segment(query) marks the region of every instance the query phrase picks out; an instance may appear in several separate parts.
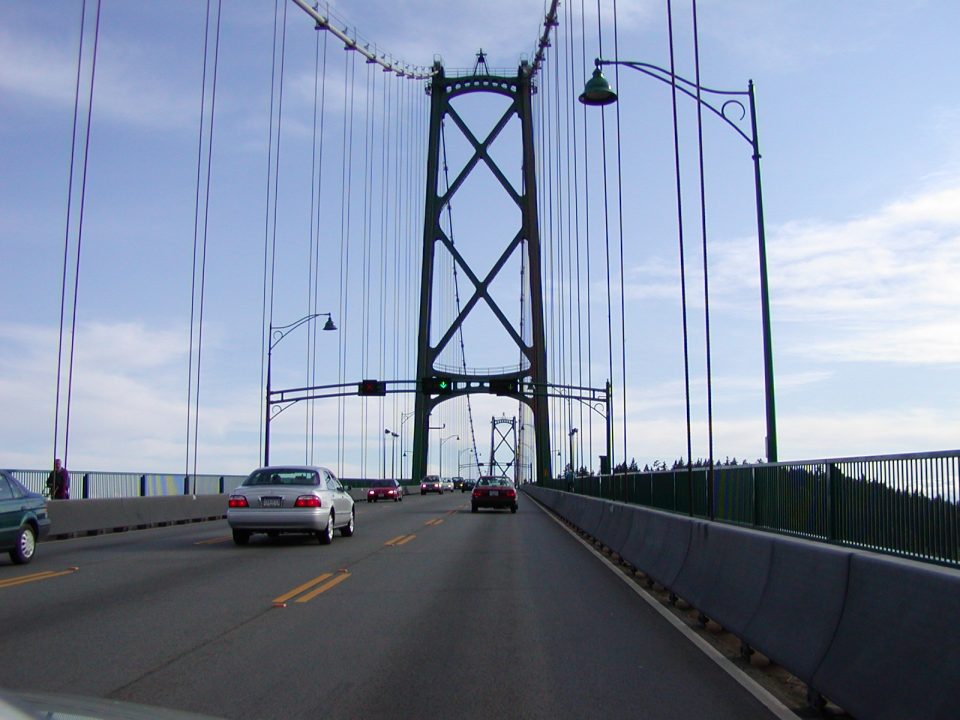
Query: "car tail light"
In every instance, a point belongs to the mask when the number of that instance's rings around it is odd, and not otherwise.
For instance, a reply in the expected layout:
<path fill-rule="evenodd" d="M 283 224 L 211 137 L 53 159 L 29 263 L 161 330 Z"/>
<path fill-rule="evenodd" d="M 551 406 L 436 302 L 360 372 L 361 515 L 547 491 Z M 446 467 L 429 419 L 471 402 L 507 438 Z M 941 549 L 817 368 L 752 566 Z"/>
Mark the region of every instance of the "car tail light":
<path fill-rule="evenodd" d="M 245 496 L 239 495 L 231 495 L 228 500 L 228 508 L 245 508 L 249 507 L 248 502 Z"/>
<path fill-rule="evenodd" d="M 306 507 L 321 507 L 321 499 L 314 495 L 301 495 L 295 500 L 294 506 L 299 508 Z"/>
<path fill-rule="evenodd" d="M 505 494 L 508 498 L 512 498 L 516 497 L 516 491 L 512 488 L 507 490 Z"/>
<path fill-rule="evenodd" d="M 472 495 L 475 497 L 479 497 L 483 495 L 483 491 L 479 488 L 475 488 L 473 491 Z"/>

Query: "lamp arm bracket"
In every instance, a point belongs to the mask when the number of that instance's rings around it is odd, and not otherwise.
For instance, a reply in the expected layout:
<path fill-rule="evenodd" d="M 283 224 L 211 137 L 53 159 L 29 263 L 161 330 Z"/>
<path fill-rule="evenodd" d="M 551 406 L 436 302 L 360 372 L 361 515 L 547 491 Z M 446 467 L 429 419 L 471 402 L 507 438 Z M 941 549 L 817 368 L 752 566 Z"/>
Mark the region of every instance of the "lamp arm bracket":
<path fill-rule="evenodd" d="M 705 107 L 727 124 L 751 146 L 755 145 L 755 140 L 741 129 L 727 114 L 728 107 L 738 107 L 742 113 L 738 121 L 745 120 L 747 113 L 746 108 L 741 100 L 733 98 L 725 101 L 719 108 L 699 96 L 696 91 L 713 95 L 728 96 L 749 97 L 749 91 L 720 90 L 701 86 L 666 69 L 650 63 L 631 61 L 607 60 L 597 58 L 595 62 L 596 66 L 611 65 L 629 67 L 668 85 L 674 85 L 677 89 Z"/>

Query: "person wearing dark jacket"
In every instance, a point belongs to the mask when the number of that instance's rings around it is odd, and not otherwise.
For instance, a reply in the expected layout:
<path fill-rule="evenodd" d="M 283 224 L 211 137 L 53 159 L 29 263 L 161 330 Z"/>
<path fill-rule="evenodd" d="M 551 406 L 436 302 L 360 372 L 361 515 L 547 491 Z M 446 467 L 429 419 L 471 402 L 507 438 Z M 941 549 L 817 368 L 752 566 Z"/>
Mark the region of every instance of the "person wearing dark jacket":
<path fill-rule="evenodd" d="M 61 465 L 61 461 L 58 457 L 54 463 L 54 469 L 48 477 L 46 484 L 52 499 L 69 499 L 70 479 L 67 469 Z"/>

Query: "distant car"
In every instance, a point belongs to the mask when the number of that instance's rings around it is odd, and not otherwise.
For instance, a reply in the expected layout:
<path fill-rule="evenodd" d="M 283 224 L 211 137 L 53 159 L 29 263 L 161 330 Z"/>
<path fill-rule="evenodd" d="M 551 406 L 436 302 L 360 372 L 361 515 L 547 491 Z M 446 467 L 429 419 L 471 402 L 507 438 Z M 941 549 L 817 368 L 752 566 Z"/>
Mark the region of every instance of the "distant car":
<path fill-rule="evenodd" d="M 453 489 L 462 489 L 464 479 L 459 476 L 453 478 Z"/>
<path fill-rule="evenodd" d="M 316 535 L 321 544 L 331 543 L 338 528 L 343 537 L 353 536 L 355 528 L 355 516 L 354 501 L 333 472 L 324 467 L 304 466 L 277 466 L 257 469 L 237 488 L 229 495 L 227 519 L 232 529 L 234 542 L 238 545 L 246 545 L 252 533 L 262 532 L 272 536 L 281 533 L 306 533 Z"/>
<path fill-rule="evenodd" d="M 454 484 L 452 478 L 445 478 L 441 480 L 441 482 L 444 491 L 452 492 L 454 489 Z"/>
<path fill-rule="evenodd" d="M 506 476 L 481 476 L 472 491 L 471 498 L 471 512 L 476 513 L 481 508 L 487 508 L 502 509 L 509 508 L 512 513 L 516 513 L 518 507 L 517 500 L 517 492 L 512 482 Z"/>
<path fill-rule="evenodd" d="M 461 487 L 460 488 L 462 493 L 471 490 L 475 487 L 476 481 L 470 478 L 462 479 Z"/>
<path fill-rule="evenodd" d="M 420 490 L 421 495 L 425 495 L 429 492 L 435 492 L 439 494 L 443 494 L 444 489 L 441 481 L 439 477 L 435 475 L 427 475 L 421 483 Z"/>
<path fill-rule="evenodd" d="M 35 554 L 37 541 L 48 535 L 50 528 L 46 498 L 27 489 L 7 471 L 0 470 L 0 552 L 7 551 L 14 564 L 25 564 L 30 562 Z"/>
<path fill-rule="evenodd" d="M 398 481 L 394 480 L 375 480 L 367 493 L 367 502 L 375 502 L 379 500 L 392 500 L 396 502 L 402 501 L 403 495 L 402 489 Z"/>

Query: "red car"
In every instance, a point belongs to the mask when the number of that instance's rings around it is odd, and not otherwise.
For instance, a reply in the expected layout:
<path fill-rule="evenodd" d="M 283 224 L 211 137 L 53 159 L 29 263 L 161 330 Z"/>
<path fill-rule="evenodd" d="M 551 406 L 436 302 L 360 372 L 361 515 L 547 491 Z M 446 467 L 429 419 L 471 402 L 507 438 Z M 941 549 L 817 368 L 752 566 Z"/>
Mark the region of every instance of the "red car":
<path fill-rule="evenodd" d="M 396 502 L 401 502 L 403 497 L 402 488 L 397 480 L 375 480 L 367 493 L 367 502 L 375 502 L 379 500 L 392 500 Z"/>
<path fill-rule="evenodd" d="M 512 482 L 506 476 L 481 476 L 473 489 L 471 499 L 471 512 L 476 513 L 479 508 L 510 509 L 511 513 L 516 513 L 518 507 L 517 500 L 517 492 Z"/>

